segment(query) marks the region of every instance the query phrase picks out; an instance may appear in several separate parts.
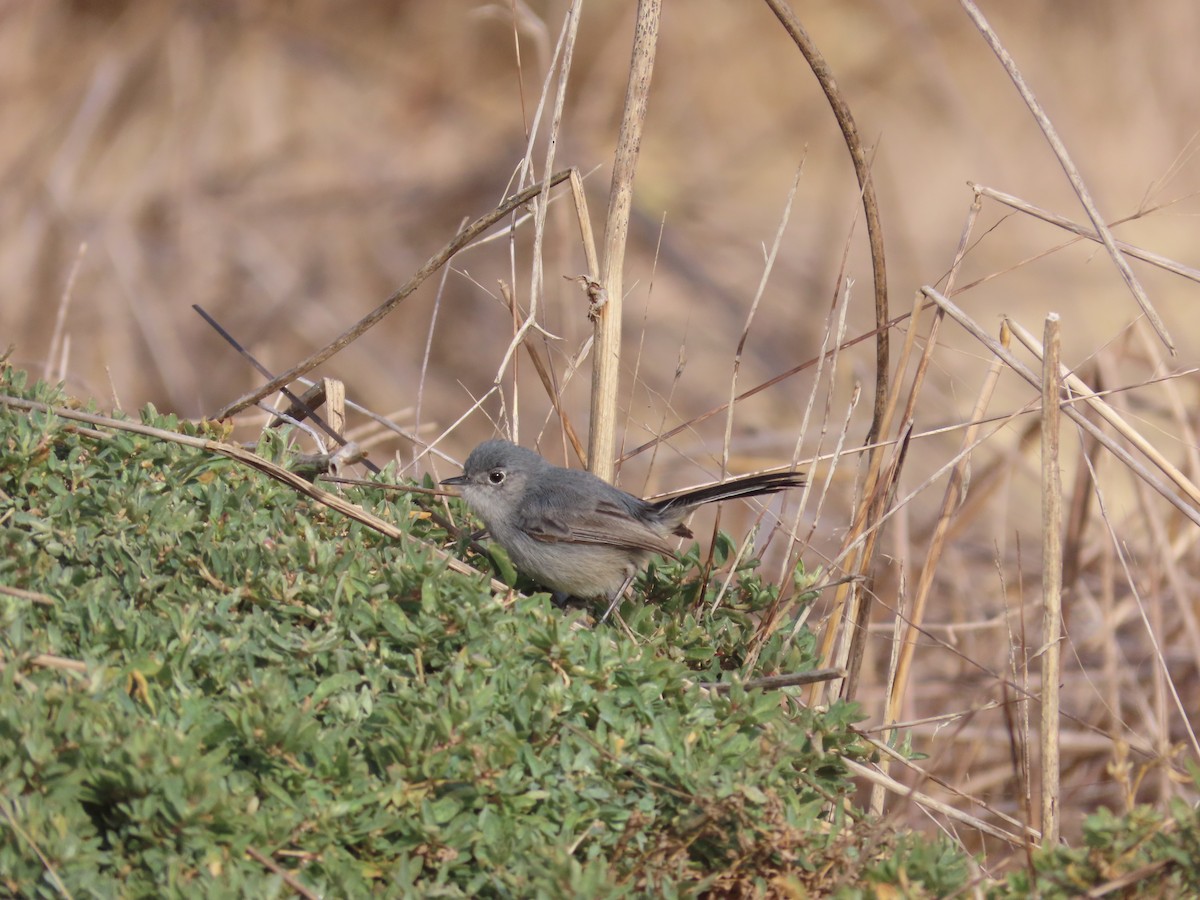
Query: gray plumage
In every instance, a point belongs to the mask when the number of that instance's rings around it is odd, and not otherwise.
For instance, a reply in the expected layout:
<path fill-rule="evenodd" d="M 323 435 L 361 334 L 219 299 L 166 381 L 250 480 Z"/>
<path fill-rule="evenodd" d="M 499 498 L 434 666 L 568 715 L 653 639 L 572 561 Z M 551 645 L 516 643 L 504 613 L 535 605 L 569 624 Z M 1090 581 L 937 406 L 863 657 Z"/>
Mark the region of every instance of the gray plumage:
<path fill-rule="evenodd" d="M 517 569 L 555 592 L 583 599 L 603 597 L 612 601 L 606 618 L 638 570 L 652 554 L 674 555 L 670 536 L 692 537 L 683 520 L 696 506 L 720 500 L 773 493 L 803 484 L 803 475 L 793 472 L 754 475 L 690 491 L 662 501 L 646 501 L 619 489 L 588 472 L 556 466 L 533 451 L 504 440 L 488 440 L 476 447 L 466 461 L 463 474 L 441 482 L 458 487 L 468 506 L 483 520 L 492 538 L 505 549 Z"/>

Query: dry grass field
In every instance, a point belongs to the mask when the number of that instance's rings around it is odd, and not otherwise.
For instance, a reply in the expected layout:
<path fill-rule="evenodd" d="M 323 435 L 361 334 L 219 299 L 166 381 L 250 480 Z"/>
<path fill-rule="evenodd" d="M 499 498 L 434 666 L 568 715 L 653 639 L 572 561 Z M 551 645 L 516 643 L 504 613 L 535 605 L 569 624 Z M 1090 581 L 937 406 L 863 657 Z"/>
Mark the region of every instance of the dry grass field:
<path fill-rule="evenodd" d="M 666 2 L 639 162 L 626 256 L 620 419 L 621 485 L 648 494 L 717 478 L 720 473 L 798 464 L 811 473 L 811 489 L 789 501 L 764 563 L 774 579 L 798 559 L 832 585 L 805 611 L 787 595 L 764 632 L 805 622 L 827 638 L 835 662 L 858 634 L 864 656 L 855 691 L 874 737 L 899 721 L 925 758 L 887 773 L 919 794 L 888 790 L 872 799 L 899 820 L 952 833 L 998 866 L 1018 850 L 918 801 L 931 797 L 1012 833 L 1039 823 L 1044 561 L 1041 362 L 1014 333 L 1005 359 L 960 323 L 914 301 L 925 285 L 947 293 L 984 335 L 997 340 L 1006 319 L 1041 342 L 1047 313 L 1060 315 L 1062 363 L 1083 382 L 1066 386 L 1066 403 L 1129 455 L 1122 459 L 1065 414 L 1062 418 L 1061 832 L 1072 841 L 1086 812 L 1189 795 L 1186 765 L 1200 762 L 1200 439 L 1200 270 L 1200 80 L 1195 51 L 1200 9 L 1192 0 L 986 3 L 983 10 L 1048 116 L 1117 239 L 1147 252 L 1129 262 L 1176 348 L 1156 334 L 1106 248 L 982 191 L 975 213 L 973 183 L 1092 228 L 1074 188 L 1014 85 L 960 4 L 919 0 L 792 3 L 831 68 L 869 152 L 886 245 L 894 413 L 875 457 L 865 449 L 876 382 L 872 270 L 859 188 L 843 137 L 809 67 L 766 3 Z M 265 381 L 195 313 L 198 304 L 273 373 L 285 371 L 381 304 L 460 229 L 543 175 L 566 2 L 110 2 L 79 0 L 0 5 L 0 348 L 15 347 L 10 361 L 108 409 L 154 405 L 190 418 L 208 415 Z M 506 295 L 525 311 L 538 283 L 538 325 L 524 342 L 547 363 L 574 429 L 586 437 L 591 358 L 576 360 L 592 329 L 576 277 L 588 272 L 571 192 L 556 188 L 546 219 L 540 269 L 533 266 L 533 221 L 524 210 L 463 251 L 381 322 L 315 372 L 343 380 L 350 400 L 394 422 L 394 431 L 352 412 L 347 429 L 380 465 L 397 456 L 412 475 L 450 476 L 472 445 L 500 429 L 572 465 L 556 410 L 524 348 L 505 361 L 515 322 Z M 600 242 L 630 58 L 635 3 L 583 2 L 552 168 L 577 167 Z M 721 525 L 743 537 L 752 511 L 730 507 Z M 267 414 L 251 409 L 234 420 L 249 441 Z M 722 404 L 776 378 L 729 413 Z M 873 460 L 893 476 L 874 489 Z M 1078 396 L 1101 391 L 1104 411 Z M 845 615 L 864 603 L 859 629 Z"/>

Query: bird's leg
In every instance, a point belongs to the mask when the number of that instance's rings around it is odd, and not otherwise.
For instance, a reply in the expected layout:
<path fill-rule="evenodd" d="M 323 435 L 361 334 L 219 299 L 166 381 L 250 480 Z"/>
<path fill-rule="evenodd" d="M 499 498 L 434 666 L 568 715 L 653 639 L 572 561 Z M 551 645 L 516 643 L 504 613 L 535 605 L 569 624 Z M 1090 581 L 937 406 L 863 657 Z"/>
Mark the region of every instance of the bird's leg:
<path fill-rule="evenodd" d="M 614 594 L 610 604 L 601 618 L 598 624 L 603 624 L 612 613 L 620 601 L 622 596 L 632 583 L 636 574 L 636 568 L 628 574 L 628 575 Z"/>

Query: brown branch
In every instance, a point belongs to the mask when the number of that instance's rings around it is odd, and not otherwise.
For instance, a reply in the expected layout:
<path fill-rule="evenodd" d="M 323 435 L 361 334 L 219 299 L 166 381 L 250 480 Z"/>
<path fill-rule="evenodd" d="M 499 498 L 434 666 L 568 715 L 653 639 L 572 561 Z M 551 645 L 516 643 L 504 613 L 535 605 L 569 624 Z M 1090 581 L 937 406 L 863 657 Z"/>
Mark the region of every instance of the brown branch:
<path fill-rule="evenodd" d="M 343 349 L 376 324 L 397 307 L 429 277 L 443 266 L 461 249 L 497 222 L 535 197 L 545 189 L 559 184 L 570 177 L 570 170 L 563 170 L 553 175 L 547 184 L 540 182 L 510 197 L 494 209 L 462 229 L 436 254 L 382 304 L 329 344 L 294 367 L 218 411 L 212 418 L 216 420 L 228 418 L 256 403 L 268 395 L 307 373 Z"/>
<path fill-rule="evenodd" d="M 285 869 L 273 860 L 252 846 L 246 846 L 245 854 L 280 877 L 285 884 L 305 900 L 320 900 L 320 895 L 307 888 L 289 871 Z"/>
<path fill-rule="evenodd" d="M 370 513 L 339 496 L 320 489 L 295 472 L 285 469 L 239 446 L 158 428 L 133 421 L 115 419 L 1 394 L 0 404 L 15 408 L 52 414 L 61 418 L 143 435 L 180 444 L 227 457 L 252 468 L 273 479 L 289 486 L 299 493 L 360 523 L 387 537 L 398 540 L 410 540 L 409 536 L 397 526 Z M 427 549 L 451 569 L 462 574 L 477 576 L 478 572 L 445 551 L 431 545 L 426 545 Z M 509 588 L 493 580 L 492 588 L 498 592 L 506 592 Z"/>
<path fill-rule="evenodd" d="M 802 53 L 825 94 L 841 129 L 852 159 L 862 196 L 873 268 L 876 321 L 876 385 L 872 425 L 865 442 L 869 444 L 879 439 L 888 387 L 889 354 L 888 303 L 884 247 L 881 221 L 869 163 L 852 114 L 825 59 L 790 7 L 786 0 L 765 0 Z"/>
<path fill-rule="evenodd" d="M 1163 343 L 1174 356 L 1176 349 L 1163 321 L 1151 303 L 1143 287 L 1126 260 L 1098 209 L 1079 171 L 1049 118 L 1017 68 L 1015 62 L 975 3 L 970 0 L 959 0 L 960 4 L 1000 62 L 1042 131 L 1093 225 L 1098 236 L 1147 319 Z"/>
<path fill-rule="evenodd" d="M 840 668 L 824 668 L 804 672 L 760 677 L 743 682 L 742 686 L 747 689 L 771 690 L 829 681 L 845 677 L 847 670 Z M 733 685 L 727 682 L 700 683 L 700 687 L 720 693 L 729 693 Z"/>

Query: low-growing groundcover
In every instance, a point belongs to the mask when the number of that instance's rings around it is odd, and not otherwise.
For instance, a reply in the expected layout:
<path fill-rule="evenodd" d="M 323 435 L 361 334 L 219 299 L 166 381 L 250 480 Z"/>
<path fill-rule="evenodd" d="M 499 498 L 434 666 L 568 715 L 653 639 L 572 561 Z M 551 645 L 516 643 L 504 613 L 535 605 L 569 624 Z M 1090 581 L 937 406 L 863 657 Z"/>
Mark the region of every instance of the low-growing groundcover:
<path fill-rule="evenodd" d="M 666 590 L 690 560 L 655 568 L 641 586 L 660 600 L 628 613 L 637 643 L 615 628 L 584 629 L 538 594 L 505 606 L 482 578 L 454 574 L 429 548 L 447 537 L 406 496 L 363 490 L 353 500 L 413 531 L 406 541 L 392 541 L 235 462 L 161 439 L 75 424 L 52 414 L 17 409 L 0 402 L 0 583 L 30 593 L 0 596 L 0 896 L 289 896 L 299 888 L 325 896 L 475 896 L 872 895 L 880 884 L 901 884 L 907 896 L 943 896 L 967 883 L 966 858 L 949 846 L 851 819 L 842 757 L 863 752 L 848 726 L 855 709 L 841 704 L 821 713 L 734 686 L 725 696 L 696 687 L 737 663 L 756 607 L 773 595 L 749 569 L 728 606 L 702 622 L 687 614 L 688 592 Z M 770 643 L 760 657 L 768 671 L 797 671 L 815 663 L 810 634 Z M 61 405 L 62 396 L 9 368 L 0 373 L 0 393 Z M 193 434 L 198 428 L 146 412 L 148 423 Z"/>
<path fill-rule="evenodd" d="M 849 707 L 784 715 L 777 695 L 701 692 L 696 667 L 719 673 L 721 662 L 693 619 L 672 627 L 673 648 L 636 644 L 614 629 L 577 629 L 541 595 L 504 606 L 483 579 L 450 573 L 419 538 L 391 542 L 245 467 L 195 449 L 118 430 L 99 433 L 50 414 L 0 407 L 1 583 L 36 592 L 51 602 L 3 597 L 0 795 L 6 809 L 0 853 L 0 893 L 150 896 L 194 891 L 262 896 L 292 892 L 264 858 L 327 897 L 378 894 L 555 896 L 766 888 L 774 878 L 826 886 L 858 884 L 874 857 L 830 811 L 849 789 L 838 756 L 853 749 Z M 363 492 L 357 499 L 380 515 L 433 531 L 408 499 Z M 811 640 L 772 656 L 811 665 Z M 37 653 L 77 660 L 85 670 L 35 664 Z M 23 393 L 23 377 L 9 369 L 2 393 Z M 196 428 L 147 415 L 153 425 L 195 432 Z M 61 404 L 57 393 L 38 386 L 36 399 Z"/>

